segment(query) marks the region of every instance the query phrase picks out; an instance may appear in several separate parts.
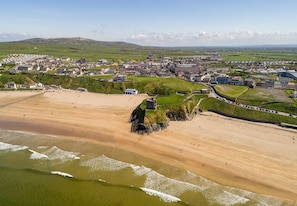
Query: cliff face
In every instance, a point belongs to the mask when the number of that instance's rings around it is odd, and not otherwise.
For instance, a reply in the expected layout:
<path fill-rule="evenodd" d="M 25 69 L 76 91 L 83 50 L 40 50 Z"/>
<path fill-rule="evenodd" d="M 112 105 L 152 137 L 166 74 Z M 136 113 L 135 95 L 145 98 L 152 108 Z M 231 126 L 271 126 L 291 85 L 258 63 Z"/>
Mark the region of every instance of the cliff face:
<path fill-rule="evenodd" d="M 169 123 L 169 121 L 163 122 L 151 123 L 147 124 L 144 123 L 145 113 L 145 109 L 141 109 L 140 107 L 137 107 L 132 113 L 129 121 L 131 122 L 131 132 L 133 132 L 141 134 L 149 134 L 155 131 L 159 131 L 164 129 L 168 127 Z"/>

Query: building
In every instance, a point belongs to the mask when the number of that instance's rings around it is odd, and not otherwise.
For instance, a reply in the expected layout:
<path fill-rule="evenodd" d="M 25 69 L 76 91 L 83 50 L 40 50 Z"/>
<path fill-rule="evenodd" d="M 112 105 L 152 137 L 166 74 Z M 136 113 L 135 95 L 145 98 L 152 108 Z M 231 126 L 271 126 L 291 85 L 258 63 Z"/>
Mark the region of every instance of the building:
<path fill-rule="evenodd" d="M 129 88 L 125 90 L 124 94 L 132 94 L 133 95 L 138 94 L 138 90 Z"/>
<path fill-rule="evenodd" d="M 217 77 L 216 80 L 219 84 L 228 84 L 229 80 L 229 77 Z"/>
<path fill-rule="evenodd" d="M 147 99 L 146 102 L 146 109 L 151 110 L 156 110 L 157 108 L 157 103 L 156 99 L 152 98 L 151 99 Z"/>
<path fill-rule="evenodd" d="M 5 84 L 4 87 L 8 89 L 17 89 L 17 87 L 16 83 L 12 82 L 9 82 Z"/>
<path fill-rule="evenodd" d="M 297 80 L 297 72 L 293 72 L 281 71 L 282 72 L 278 72 L 278 76 L 290 78 L 296 80 Z"/>
<path fill-rule="evenodd" d="M 19 72 L 26 73 L 32 70 L 33 68 L 33 66 L 31 65 L 20 65 L 19 67 L 18 65 L 17 71 Z"/>
<path fill-rule="evenodd" d="M 255 88 L 256 87 L 256 83 L 254 79 L 250 79 L 248 78 L 244 80 L 244 85 L 245 85 L 251 88 Z"/>

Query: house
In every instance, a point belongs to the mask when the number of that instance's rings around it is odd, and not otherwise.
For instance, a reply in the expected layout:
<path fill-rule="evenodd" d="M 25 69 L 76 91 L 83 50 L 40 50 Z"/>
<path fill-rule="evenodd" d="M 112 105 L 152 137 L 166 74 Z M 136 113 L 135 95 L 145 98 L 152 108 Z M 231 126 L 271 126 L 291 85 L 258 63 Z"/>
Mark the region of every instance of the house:
<path fill-rule="evenodd" d="M 272 79 L 266 79 L 265 82 L 265 87 L 268 88 L 274 88 L 274 83 L 276 82 Z"/>
<path fill-rule="evenodd" d="M 138 90 L 129 88 L 125 90 L 124 94 L 130 94 L 135 95 L 133 94 L 138 94 Z"/>
<path fill-rule="evenodd" d="M 11 89 L 17 89 L 17 84 L 16 84 L 13 82 L 9 82 L 5 84 L 4 87 L 4 88 Z"/>
<path fill-rule="evenodd" d="M 113 77 L 113 81 L 116 82 L 122 82 L 126 81 L 127 77 L 126 75 L 117 75 Z"/>
<path fill-rule="evenodd" d="M 233 85 L 242 86 L 244 85 L 244 82 L 242 78 L 240 77 L 233 77 L 229 80 L 229 84 Z"/>
<path fill-rule="evenodd" d="M 33 68 L 33 66 L 31 65 L 20 65 L 19 67 L 18 65 L 17 71 L 19 72 L 26 73 L 32 70 Z"/>
<path fill-rule="evenodd" d="M 253 79 L 248 78 L 244 80 L 244 85 L 245 85 L 251 88 L 255 88 L 256 87 L 256 83 L 254 79 Z"/>
<path fill-rule="evenodd" d="M 275 81 L 274 86 L 275 89 L 281 89 L 282 87 L 282 85 L 280 81 Z"/>
<path fill-rule="evenodd" d="M 107 68 L 103 70 L 104 74 L 115 74 L 116 73 L 116 69 L 112 68 Z"/>
<path fill-rule="evenodd" d="M 288 82 L 288 86 L 287 89 L 294 89 L 292 90 L 296 89 L 295 84 L 294 82 Z"/>
<path fill-rule="evenodd" d="M 109 62 L 105 59 L 100 59 L 99 62 L 101 64 L 105 64 Z"/>

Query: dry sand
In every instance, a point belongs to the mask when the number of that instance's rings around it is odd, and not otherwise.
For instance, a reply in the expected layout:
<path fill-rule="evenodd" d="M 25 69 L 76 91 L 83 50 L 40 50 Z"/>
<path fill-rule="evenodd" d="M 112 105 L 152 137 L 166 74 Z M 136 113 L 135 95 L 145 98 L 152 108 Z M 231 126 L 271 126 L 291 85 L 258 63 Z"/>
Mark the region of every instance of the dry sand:
<path fill-rule="evenodd" d="M 208 112 L 203 113 L 190 121 L 182 122 L 170 122 L 170 126 L 166 130 L 143 136 L 131 133 L 129 119 L 132 111 L 147 95 L 110 95 L 64 90 L 41 92 L 0 92 L 0 128 L 30 131 L 66 136 L 85 141 L 103 144 L 108 146 L 120 148 L 187 170 L 219 183 L 236 187 L 258 193 L 270 195 L 297 202 L 297 135 L 296 130 L 286 129 L 268 124 L 262 124 L 233 119 Z"/>

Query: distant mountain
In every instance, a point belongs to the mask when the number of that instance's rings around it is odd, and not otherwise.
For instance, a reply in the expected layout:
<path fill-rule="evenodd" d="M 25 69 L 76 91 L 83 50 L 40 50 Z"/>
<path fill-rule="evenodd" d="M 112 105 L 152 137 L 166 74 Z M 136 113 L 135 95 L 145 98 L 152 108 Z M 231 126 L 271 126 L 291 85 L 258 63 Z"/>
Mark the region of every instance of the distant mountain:
<path fill-rule="evenodd" d="M 85 45 L 89 45 L 91 44 L 101 46 L 121 47 L 140 47 L 139 45 L 123 42 L 114 42 L 102 41 L 98 41 L 90 39 L 78 37 L 75 37 L 71 38 L 34 38 L 20 41 L 18 42 L 29 43 L 53 43 L 66 44 Z"/>

